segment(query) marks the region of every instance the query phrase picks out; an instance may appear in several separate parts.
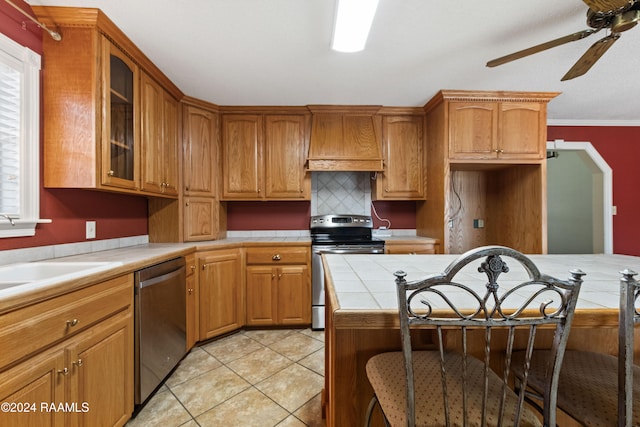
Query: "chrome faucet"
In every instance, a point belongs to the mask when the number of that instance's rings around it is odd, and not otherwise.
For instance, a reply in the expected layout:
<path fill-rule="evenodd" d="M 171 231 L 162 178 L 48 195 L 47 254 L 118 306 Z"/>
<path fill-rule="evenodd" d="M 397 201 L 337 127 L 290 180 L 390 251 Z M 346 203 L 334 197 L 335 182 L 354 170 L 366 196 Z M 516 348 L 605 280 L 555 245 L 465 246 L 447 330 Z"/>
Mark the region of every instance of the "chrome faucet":
<path fill-rule="evenodd" d="M 14 219 L 9 216 L 10 215 L 4 214 L 0 214 L 0 217 L 3 217 L 7 219 L 11 225 L 11 226 L 15 226 L 15 224 Z"/>

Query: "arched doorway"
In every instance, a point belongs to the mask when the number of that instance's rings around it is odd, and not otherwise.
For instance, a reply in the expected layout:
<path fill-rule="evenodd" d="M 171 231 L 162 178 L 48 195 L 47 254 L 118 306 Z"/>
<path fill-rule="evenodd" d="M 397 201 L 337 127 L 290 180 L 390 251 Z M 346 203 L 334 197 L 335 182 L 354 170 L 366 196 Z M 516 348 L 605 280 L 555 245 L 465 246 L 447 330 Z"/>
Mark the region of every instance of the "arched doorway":
<path fill-rule="evenodd" d="M 556 153 L 556 157 L 549 157 L 547 163 L 547 211 L 548 253 L 613 253 L 612 220 L 613 211 L 612 194 L 612 169 L 589 142 L 567 142 L 563 140 L 547 141 L 547 149 L 549 153 Z"/>

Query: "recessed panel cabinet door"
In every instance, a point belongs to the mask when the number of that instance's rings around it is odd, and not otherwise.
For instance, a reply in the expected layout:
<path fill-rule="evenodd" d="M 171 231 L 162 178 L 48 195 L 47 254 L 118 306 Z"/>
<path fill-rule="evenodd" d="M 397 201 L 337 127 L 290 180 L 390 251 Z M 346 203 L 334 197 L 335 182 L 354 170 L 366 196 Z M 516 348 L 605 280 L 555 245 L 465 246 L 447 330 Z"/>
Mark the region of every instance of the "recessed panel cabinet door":
<path fill-rule="evenodd" d="M 509 103 L 505 102 L 500 104 L 499 127 L 500 142 L 499 147 L 499 157 L 507 159 L 543 159 L 546 154 L 546 123 L 545 118 L 546 104 L 534 103 Z"/>
<path fill-rule="evenodd" d="M 291 266 L 283 266 L 277 269 L 278 290 L 278 324 L 308 324 L 311 320 L 311 293 L 309 277 L 309 271 L 306 265 L 293 265 Z"/>
<path fill-rule="evenodd" d="M 262 162 L 262 116 L 256 115 L 232 114 L 222 116 L 223 150 L 223 198 L 230 199 L 254 199 L 262 197 L 262 181 L 263 177 Z"/>
<path fill-rule="evenodd" d="M 158 84 L 145 74 L 141 72 L 141 111 L 142 171 L 142 187 L 144 191 L 156 193 L 160 195 L 177 196 L 178 174 L 178 103 Z"/>
<path fill-rule="evenodd" d="M 244 323 L 244 285 L 242 269 L 242 259 L 240 251 L 236 250 L 221 250 L 203 254 L 198 260 L 199 272 L 200 316 L 200 340 L 204 340 L 242 327 Z"/>
<path fill-rule="evenodd" d="M 86 403 L 86 407 L 80 407 L 76 413 L 68 414 L 68 424 L 89 427 L 99 425 L 123 425 L 130 417 L 133 410 L 133 381 L 134 375 L 133 356 L 133 319 L 131 313 L 121 314 L 94 327 L 89 333 L 78 335 L 77 345 L 70 345 L 67 350 L 68 378 L 68 393 L 66 401 L 81 404 Z M 77 418 L 77 424 L 71 421 Z"/>
<path fill-rule="evenodd" d="M 497 155 L 497 119 L 498 107 L 497 103 L 452 102 L 449 106 L 449 159 L 495 159 Z"/>
<path fill-rule="evenodd" d="M 390 116 L 384 117 L 382 129 L 385 167 L 384 173 L 377 175 L 381 182 L 376 188 L 378 199 L 398 199 L 402 200 L 425 199 L 426 195 L 425 174 L 425 151 L 423 135 L 423 116 Z"/>
<path fill-rule="evenodd" d="M 215 189 L 216 175 L 219 171 L 217 164 L 217 136 L 218 114 L 190 105 L 184 105 L 184 115 L 183 124 L 184 128 L 183 155 L 184 169 L 183 173 L 184 179 L 184 189 L 186 194 L 198 196 L 213 197 L 217 196 Z"/>
<path fill-rule="evenodd" d="M 265 119 L 266 180 L 266 198 L 298 199 L 310 199 L 310 185 L 309 174 L 305 173 L 304 166 L 307 149 L 305 125 L 306 117 L 302 115 L 289 115 L 285 116 L 267 115 Z"/>
<path fill-rule="evenodd" d="M 53 411 L 48 412 L 41 409 L 41 403 L 55 405 L 65 402 L 64 393 L 64 351 L 58 347 L 53 350 L 45 352 L 22 363 L 0 374 L 0 401 L 5 405 L 9 405 L 7 410 L 0 411 L 0 425 L 4 427 L 45 426 L 64 426 L 64 413 Z M 25 409 L 25 403 L 29 405 Z"/>

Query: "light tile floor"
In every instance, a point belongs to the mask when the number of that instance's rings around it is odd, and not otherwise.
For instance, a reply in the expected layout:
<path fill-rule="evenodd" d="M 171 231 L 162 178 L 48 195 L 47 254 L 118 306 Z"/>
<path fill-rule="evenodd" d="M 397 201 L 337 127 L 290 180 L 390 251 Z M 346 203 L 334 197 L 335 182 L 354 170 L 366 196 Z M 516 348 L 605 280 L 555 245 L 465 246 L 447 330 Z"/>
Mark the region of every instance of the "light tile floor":
<path fill-rule="evenodd" d="M 320 427 L 325 425 L 321 415 L 321 391 L 324 386 L 324 332 L 307 329 L 288 330 L 255 330 L 243 331 L 194 348 L 137 415 L 127 423 L 127 427 L 147 426 L 179 427 L 207 426 L 226 427 L 244 426 L 267 427 Z"/>

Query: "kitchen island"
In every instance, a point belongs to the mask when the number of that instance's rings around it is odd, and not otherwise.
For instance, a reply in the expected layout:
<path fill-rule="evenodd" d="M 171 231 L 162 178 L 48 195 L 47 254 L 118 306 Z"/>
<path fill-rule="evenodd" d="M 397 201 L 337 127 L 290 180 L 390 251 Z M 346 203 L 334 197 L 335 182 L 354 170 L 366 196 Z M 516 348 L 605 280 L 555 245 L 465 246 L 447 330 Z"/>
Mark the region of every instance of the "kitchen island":
<path fill-rule="evenodd" d="M 376 353 L 401 349 L 395 285 L 393 273 L 398 270 L 406 271 L 408 281 L 443 272 L 458 255 L 349 255 L 327 254 L 323 256 L 326 279 L 325 383 L 324 401 L 327 426 L 363 426 L 365 412 L 373 392 L 366 377 L 365 366 L 368 359 Z M 564 280 L 569 278 L 569 269 L 578 268 L 586 272 L 567 348 L 590 350 L 617 354 L 617 321 L 619 302 L 619 271 L 627 268 L 640 272 L 640 258 L 621 255 L 531 255 L 530 257 L 542 273 Z M 434 341 L 431 330 L 419 330 L 414 336 L 414 345 L 420 348 L 432 348 Z M 508 274 L 510 280 L 527 278 L 524 271 L 513 271 Z M 483 279 L 479 273 L 469 273 L 469 280 Z M 570 421 L 559 416 L 559 425 L 572 425 Z M 548 333 L 544 339 L 550 339 L 551 331 L 539 331 Z M 640 345 L 640 341 L 636 339 L 636 354 Z M 517 269 L 513 261 L 508 267 Z"/>

